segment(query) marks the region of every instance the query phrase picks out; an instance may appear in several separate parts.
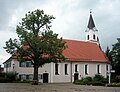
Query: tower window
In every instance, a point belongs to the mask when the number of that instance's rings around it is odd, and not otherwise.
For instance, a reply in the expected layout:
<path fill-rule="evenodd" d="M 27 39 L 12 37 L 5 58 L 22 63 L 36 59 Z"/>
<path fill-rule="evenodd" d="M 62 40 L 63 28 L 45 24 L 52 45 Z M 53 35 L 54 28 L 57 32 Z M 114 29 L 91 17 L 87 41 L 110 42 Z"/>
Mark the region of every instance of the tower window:
<path fill-rule="evenodd" d="M 99 38 L 97 36 L 97 40 L 99 43 Z"/>
<path fill-rule="evenodd" d="M 93 38 L 95 41 L 95 35 L 94 33 Z"/>
<path fill-rule="evenodd" d="M 87 37 L 88 41 L 89 39 L 89 34 Z"/>

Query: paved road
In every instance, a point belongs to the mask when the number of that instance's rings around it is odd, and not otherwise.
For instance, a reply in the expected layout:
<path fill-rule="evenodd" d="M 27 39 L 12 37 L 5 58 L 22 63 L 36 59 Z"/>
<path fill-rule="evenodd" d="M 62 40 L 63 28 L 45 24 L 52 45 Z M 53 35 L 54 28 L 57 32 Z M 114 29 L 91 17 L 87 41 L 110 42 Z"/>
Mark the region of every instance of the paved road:
<path fill-rule="evenodd" d="M 25 83 L 0 83 L 0 92 L 120 92 L 120 87 L 107 87 L 95 86 L 91 86 L 75 85 L 70 83 L 62 84 L 49 84 L 33 85 Z"/>

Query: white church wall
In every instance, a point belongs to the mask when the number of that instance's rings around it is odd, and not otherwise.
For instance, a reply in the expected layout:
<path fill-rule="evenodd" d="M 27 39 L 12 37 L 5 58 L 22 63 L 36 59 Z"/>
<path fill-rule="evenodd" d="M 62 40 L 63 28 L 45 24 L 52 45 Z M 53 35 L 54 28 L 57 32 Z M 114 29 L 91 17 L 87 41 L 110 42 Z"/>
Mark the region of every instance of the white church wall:
<path fill-rule="evenodd" d="M 71 82 L 71 73 L 70 69 L 71 71 L 70 66 L 70 62 L 60 62 L 62 63 L 58 63 L 59 67 L 58 69 L 59 73 L 57 76 L 55 73 L 55 64 L 53 64 L 54 68 L 53 66 L 53 82 L 56 83 L 60 82 L 58 83 L 63 82 Z M 65 66 L 64 68 L 65 64 L 69 64 L 68 65 L 67 69 L 68 67 L 67 72 L 68 74 L 66 76 L 65 71 Z"/>

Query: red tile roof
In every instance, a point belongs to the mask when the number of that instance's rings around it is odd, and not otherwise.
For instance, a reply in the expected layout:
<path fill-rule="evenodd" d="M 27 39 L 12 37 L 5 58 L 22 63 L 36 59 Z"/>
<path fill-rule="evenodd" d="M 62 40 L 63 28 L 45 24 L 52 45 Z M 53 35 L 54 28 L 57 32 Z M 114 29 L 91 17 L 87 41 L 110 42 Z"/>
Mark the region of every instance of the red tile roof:
<path fill-rule="evenodd" d="M 99 47 L 96 43 L 82 41 L 70 40 L 64 40 L 66 43 L 67 48 L 63 51 L 63 54 L 67 60 L 68 61 L 70 61 L 75 62 L 73 61 L 80 62 L 101 62 L 110 63 L 110 62 L 106 57 L 104 53 Z M 12 55 L 13 56 L 8 59 L 8 60 L 7 59 L 4 63 L 10 60 L 12 57 L 12 59 L 16 59 L 17 58 L 16 55 Z"/>
<path fill-rule="evenodd" d="M 67 48 L 63 51 L 63 55 L 70 61 L 80 61 L 95 62 L 105 62 L 109 63 L 109 62 L 106 57 L 103 51 L 101 51 L 101 50 L 97 44 L 96 43 L 88 42 L 81 41 L 69 40 L 63 40 L 66 42 Z"/>

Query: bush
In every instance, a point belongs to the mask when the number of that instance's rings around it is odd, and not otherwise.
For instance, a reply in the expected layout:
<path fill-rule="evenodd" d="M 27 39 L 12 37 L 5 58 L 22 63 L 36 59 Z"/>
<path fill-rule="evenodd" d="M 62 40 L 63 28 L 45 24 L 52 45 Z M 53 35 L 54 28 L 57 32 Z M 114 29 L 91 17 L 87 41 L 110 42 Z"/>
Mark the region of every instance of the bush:
<path fill-rule="evenodd" d="M 6 78 L 10 79 L 11 81 L 15 81 L 16 79 L 16 75 L 18 75 L 14 72 L 10 72 L 6 73 Z"/>
<path fill-rule="evenodd" d="M 90 84 L 92 80 L 92 78 L 90 77 L 86 77 L 84 78 L 80 79 L 82 80 L 76 80 L 75 79 L 74 84 L 83 85 L 90 85 Z"/>
<path fill-rule="evenodd" d="M 112 84 L 107 84 L 107 87 L 120 87 L 120 83 L 110 83 Z"/>
<path fill-rule="evenodd" d="M 93 78 L 93 80 L 91 77 L 87 77 L 83 78 L 80 80 L 78 80 L 74 81 L 74 84 L 83 85 L 88 85 L 101 86 L 105 86 L 106 83 L 108 83 L 108 79 L 105 78 L 101 75 L 95 75 Z"/>
<path fill-rule="evenodd" d="M 90 85 L 90 82 L 92 82 L 92 78 L 90 77 L 87 77 L 83 78 L 82 82 L 83 80 L 83 85 L 87 85 L 85 84 Z"/>
<path fill-rule="evenodd" d="M 100 81 L 93 81 L 92 80 L 91 85 L 96 86 L 105 86 L 105 84 Z"/>
<path fill-rule="evenodd" d="M 12 81 L 8 78 L 6 78 L 0 77 L 0 83 L 7 83 Z"/>
<path fill-rule="evenodd" d="M 4 77 L 3 78 L 5 77 L 5 73 L 0 73 L 0 77 Z"/>
<path fill-rule="evenodd" d="M 76 80 L 72 83 L 76 84 L 81 85 L 83 84 L 82 81 L 82 80 Z"/>
<path fill-rule="evenodd" d="M 105 79 L 102 75 L 97 75 L 99 74 L 95 75 L 93 78 L 93 81 L 101 81 Z"/>

